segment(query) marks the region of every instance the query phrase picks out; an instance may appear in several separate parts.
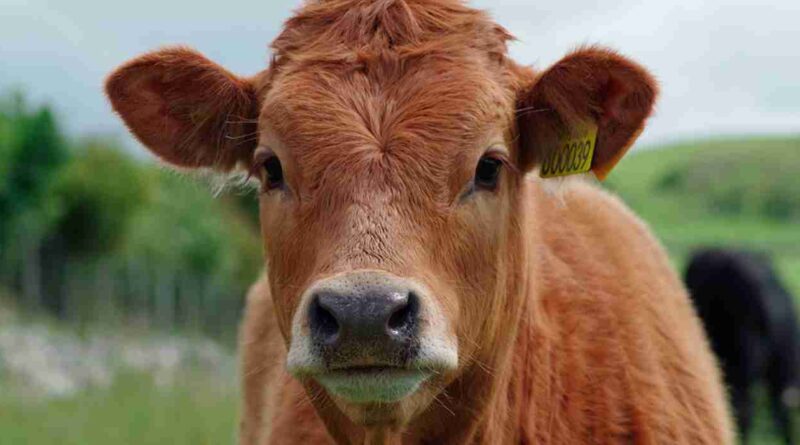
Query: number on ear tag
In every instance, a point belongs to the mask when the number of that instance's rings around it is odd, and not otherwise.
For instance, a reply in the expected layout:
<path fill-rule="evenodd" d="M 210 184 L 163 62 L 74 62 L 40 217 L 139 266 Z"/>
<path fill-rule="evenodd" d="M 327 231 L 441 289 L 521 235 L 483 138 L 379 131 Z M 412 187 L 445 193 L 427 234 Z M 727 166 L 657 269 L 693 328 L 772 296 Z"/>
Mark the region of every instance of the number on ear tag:
<path fill-rule="evenodd" d="M 545 178 L 563 176 L 587 172 L 591 169 L 592 161 L 596 143 L 598 126 L 593 123 L 586 123 L 571 134 L 567 134 L 560 139 L 558 148 L 552 151 L 546 156 L 541 165 L 540 172 L 540 177 Z"/>

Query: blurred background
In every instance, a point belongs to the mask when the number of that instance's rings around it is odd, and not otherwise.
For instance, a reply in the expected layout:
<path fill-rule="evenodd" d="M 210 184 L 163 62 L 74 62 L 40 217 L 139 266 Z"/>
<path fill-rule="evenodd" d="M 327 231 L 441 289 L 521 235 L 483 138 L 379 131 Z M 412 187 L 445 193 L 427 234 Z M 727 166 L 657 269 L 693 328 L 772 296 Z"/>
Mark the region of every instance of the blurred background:
<path fill-rule="evenodd" d="M 135 2 L 4 0 L 0 5 L 0 420 L 0 444 L 231 443 L 235 436 L 237 405 L 235 338 L 245 292 L 262 267 L 255 196 L 244 189 L 218 187 L 213 181 L 180 175 L 159 166 L 127 133 L 101 93 L 104 76 L 126 59 L 166 44 L 188 44 L 238 74 L 252 74 L 266 67 L 269 43 L 298 2 L 224 3 L 142 0 Z M 544 6 L 518 0 L 472 1 L 487 10 L 519 39 L 510 49 L 516 60 L 543 68 L 580 43 L 601 43 L 618 49 L 649 67 L 659 78 L 663 92 L 656 113 L 638 143 L 605 183 L 653 226 L 680 272 L 696 246 L 711 245 L 748 249 L 768 254 L 788 292 L 800 299 L 800 54 L 790 42 L 800 42 L 800 1 L 780 0 L 768 3 L 719 1 L 590 2 L 567 0 Z M 753 443 L 779 443 L 761 389 L 756 388 L 757 410 Z"/>

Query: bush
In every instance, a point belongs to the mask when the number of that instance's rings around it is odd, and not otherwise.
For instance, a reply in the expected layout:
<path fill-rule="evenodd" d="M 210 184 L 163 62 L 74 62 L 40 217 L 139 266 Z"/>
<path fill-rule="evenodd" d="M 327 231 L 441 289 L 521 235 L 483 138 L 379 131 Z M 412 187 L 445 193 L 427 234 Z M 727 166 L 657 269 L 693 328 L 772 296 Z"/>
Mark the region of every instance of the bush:
<path fill-rule="evenodd" d="M 70 253 L 76 255 L 99 255 L 111 253 L 119 247 L 128 231 L 132 218 L 147 200 L 148 185 L 139 165 L 129 157 L 110 144 L 99 141 L 91 141 L 79 151 L 61 173 L 55 189 L 60 208 L 60 216 L 55 230 L 65 241 L 66 246 Z"/>

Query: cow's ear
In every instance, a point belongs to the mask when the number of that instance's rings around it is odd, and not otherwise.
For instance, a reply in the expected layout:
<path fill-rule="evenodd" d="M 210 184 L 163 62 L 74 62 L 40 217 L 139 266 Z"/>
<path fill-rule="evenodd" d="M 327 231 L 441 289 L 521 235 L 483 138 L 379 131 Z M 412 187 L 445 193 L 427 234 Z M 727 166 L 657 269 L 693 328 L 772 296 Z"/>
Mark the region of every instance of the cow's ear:
<path fill-rule="evenodd" d="M 114 71 L 107 79 L 105 89 L 113 107 L 136 137 L 156 155 L 169 163 L 182 167 L 210 167 L 225 171 L 232 169 L 239 161 L 248 161 L 256 144 L 256 121 L 258 110 L 255 88 L 250 80 L 235 76 L 193 50 L 177 47 L 152 52 L 131 60 Z"/>
<path fill-rule="evenodd" d="M 641 66 L 611 50 L 594 47 L 580 49 L 568 55 L 538 76 L 518 94 L 517 122 L 520 140 L 520 163 L 523 169 L 528 170 L 548 159 L 552 160 L 554 151 L 564 148 L 563 140 L 571 136 L 580 137 L 581 129 L 597 127 L 596 142 L 590 168 L 598 178 L 603 179 L 631 146 L 643 128 L 646 119 L 651 113 L 657 93 L 657 84 L 651 75 Z"/>

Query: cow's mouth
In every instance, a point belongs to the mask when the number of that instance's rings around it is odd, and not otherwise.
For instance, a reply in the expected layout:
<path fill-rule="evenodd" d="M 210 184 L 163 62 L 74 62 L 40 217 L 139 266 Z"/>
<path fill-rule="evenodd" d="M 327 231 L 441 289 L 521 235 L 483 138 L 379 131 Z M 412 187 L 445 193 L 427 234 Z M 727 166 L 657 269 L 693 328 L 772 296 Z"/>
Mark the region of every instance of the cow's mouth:
<path fill-rule="evenodd" d="M 414 393 L 424 381 L 430 377 L 430 373 L 418 370 L 386 366 L 366 366 L 334 369 L 314 376 L 315 380 L 319 383 L 331 394 L 348 402 L 360 404 L 396 402 Z"/>

